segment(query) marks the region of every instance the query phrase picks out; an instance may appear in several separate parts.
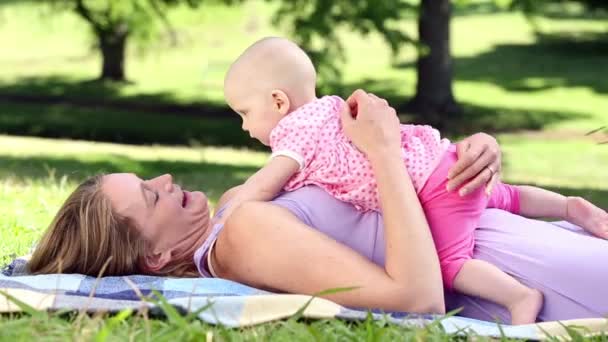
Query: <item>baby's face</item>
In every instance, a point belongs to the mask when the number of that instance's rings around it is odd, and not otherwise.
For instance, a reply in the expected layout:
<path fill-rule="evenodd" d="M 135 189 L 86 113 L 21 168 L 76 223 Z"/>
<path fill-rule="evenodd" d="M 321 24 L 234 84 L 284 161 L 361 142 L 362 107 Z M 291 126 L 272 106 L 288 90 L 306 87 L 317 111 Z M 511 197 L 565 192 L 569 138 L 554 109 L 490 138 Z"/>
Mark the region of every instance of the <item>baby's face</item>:
<path fill-rule="evenodd" d="M 275 128 L 283 116 L 278 111 L 274 105 L 272 97 L 270 93 L 264 95 L 262 92 L 249 89 L 243 84 L 236 85 L 228 83 L 224 90 L 226 101 L 231 108 L 241 116 L 242 120 L 242 129 L 250 134 L 250 136 L 260 141 L 264 145 L 269 146 L 270 135 L 271 131 Z"/>

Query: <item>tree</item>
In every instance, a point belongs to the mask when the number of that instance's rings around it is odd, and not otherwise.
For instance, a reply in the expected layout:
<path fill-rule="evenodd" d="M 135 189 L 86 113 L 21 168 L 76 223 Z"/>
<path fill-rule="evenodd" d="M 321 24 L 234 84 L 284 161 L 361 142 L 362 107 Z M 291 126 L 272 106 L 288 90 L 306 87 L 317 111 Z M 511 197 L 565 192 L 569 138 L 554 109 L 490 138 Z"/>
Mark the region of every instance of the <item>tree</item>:
<path fill-rule="evenodd" d="M 203 0 L 49 0 L 60 8 L 71 10 L 87 22 L 96 39 L 98 48 L 102 57 L 102 66 L 99 78 L 103 80 L 122 81 L 126 80 L 125 73 L 125 56 L 127 44 L 130 38 L 136 36 L 141 38 L 153 34 L 156 23 L 161 23 L 171 30 L 170 24 L 166 16 L 166 11 L 170 8 L 184 3 L 192 8 L 199 7 Z"/>
<path fill-rule="evenodd" d="M 422 0 L 420 5 L 406 0 L 381 1 L 361 0 L 357 1 L 341 0 L 334 1 L 324 0 L 294 0 L 281 2 L 281 6 L 275 17 L 275 23 L 287 23 L 299 44 L 310 53 L 323 79 L 339 79 L 339 63 L 344 61 L 343 47 L 337 33 L 340 26 L 364 35 L 374 31 L 379 33 L 389 45 L 393 53 L 397 53 L 403 46 L 414 45 L 418 47 L 417 77 L 416 96 L 404 107 L 408 110 L 425 115 L 425 121 L 437 125 L 443 122 L 444 116 L 461 112 L 452 94 L 452 64 L 449 45 L 449 26 L 451 7 L 449 0 Z M 418 13 L 419 42 L 412 38 L 397 25 L 407 14 Z"/>
<path fill-rule="evenodd" d="M 418 48 L 416 92 L 414 98 L 401 107 L 407 111 L 420 114 L 426 122 L 441 127 L 447 118 L 461 113 L 461 109 L 454 97 L 452 89 L 453 73 L 453 65 L 450 49 L 450 22 L 452 11 L 452 4 L 450 0 L 422 0 L 418 3 L 413 0 L 398 0 L 384 1 L 362 0 L 353 1 L 345 0 L 278 0 L 282 5 L 275 16 L 276 23 L 287 23 L 299 44 L 312 55 L 324 79 L 339 79 L 339 71 L 338 64 L 344 60 L 342 45 L 336 32 L 341 26 L 364 35 L 372 31 L 380 33 L 395 54 L 404 46 L 415 44 Z M 564 0 L 496 0 L 496 2 L 531 16 L 542 12 L 543 5 L 564 2 Z M 418 13 L 418 41 L 413 39 L 395 25 L 412 13 Z M 588 10 L 608 11 L 608 0 L 570 0 L 584 4 Z M 468 0 L 454 1 L 460 6 L 468 6 Z"/>
<path fill-rule="evenodd" d="M 415 97 L 404 107 L 410 111 L 424 115 L 425 121 L 436 126 L 441 127 L 446 116 L 457 115 L 461 113 L 460 107 L 456 102 L 452 92 L 453 70 L 453 64 L 450 49 L 450 29 L 451 7 L 450 0 L 422 0 L 418 18 L 418 28 L 420 43 L 427 48 L 421 49 L 417 61 L 417 80 Z"/>
<path fill-rule="evenodd" d="M 416 12 L 417 6 L 408 1 L 399 0 L 383 1 L 361 0 L 276 0 L 280 6 L 274 16 L 273 22 L 278 25 L 284 24 L 291 32 L 295 40 L 312 58 L 318 70 L 323 83 L 332 83 L 340 79 L 340 73 L 338 65 L 344 62 L 345 56 L 343 52 L 344 46 L 337 33 L 340 28 L 346 28 L 350 31 L 365 35 L 371 32 L 378 32 L 384 39 L 395 54 L 406 43 L 414 43 L 413 39 L 396 25 L 403 19 L 404 14 Z"/>

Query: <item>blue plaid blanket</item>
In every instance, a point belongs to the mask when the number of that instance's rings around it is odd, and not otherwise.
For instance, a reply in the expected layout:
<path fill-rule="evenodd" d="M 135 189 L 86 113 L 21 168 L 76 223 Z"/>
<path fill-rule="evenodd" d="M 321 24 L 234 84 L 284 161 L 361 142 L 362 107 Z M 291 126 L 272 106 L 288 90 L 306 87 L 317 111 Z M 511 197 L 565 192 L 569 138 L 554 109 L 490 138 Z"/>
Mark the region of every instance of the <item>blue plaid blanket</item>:
<path fill-rule="evenodd" d="M 0 280 L 0 312 L 18 312 L 22 310 L 10 296 L 38 310 L 84 310 L 90 312 L 116 312 L 129 308 L 136 310 L 145 308 L 154 309 L 158 306 L 152 301 L 142 299 L 155 291 L 162 295 L 169 303 L 184 312 L 194 312 L 202 308 L 207 308 L 198 313 L 198 317 L 205 322 L 232 327 L 248 326 L 290 317 L 304 307 L 303 318 L 334 318 L 350 320 L 366 320 L 369 312 L 349 309 L 327 300 L 310 296 L 272 293 L 227 280 L 214 278 L 171 278 L 139 275 L 97 278 L 75 274 L 27 275 L 25 259 L 16 259 L 1 272 Z M 397 324 L 416 326 L 422 326 L 438 319 L 448 333 L 467 331 L 483 336 L 535 339 L 565 335 L 564 325 L 584 326 L 588 333 L 608 332 L 608 319 L 593 319 L 551 322 L 519 326 L 499 326 L 495 323 L 453 316 L 447 317 L 428 315 L 411 315 L 404 313 L 383 314 L 371 313 L 375 319 L 385 319 Z"/>

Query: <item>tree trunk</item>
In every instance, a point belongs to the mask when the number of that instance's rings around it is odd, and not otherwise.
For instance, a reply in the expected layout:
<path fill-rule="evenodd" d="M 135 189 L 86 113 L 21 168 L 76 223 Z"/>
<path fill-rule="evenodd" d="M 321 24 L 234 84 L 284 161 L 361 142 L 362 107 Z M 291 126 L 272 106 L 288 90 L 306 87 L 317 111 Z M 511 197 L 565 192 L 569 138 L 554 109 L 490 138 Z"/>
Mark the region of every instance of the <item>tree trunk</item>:
<path fill-rule="evenodd" d="M 423 115 L 423 121 L 441 127 L 445 122 L 445 118 L 461 113 L 461 109 L 455 101 L 452 90 L 452 62 L 450 50 L 450 23 L 451 9 L 450 0 L 421 0 L 418 24 L 420 42 L 424 45 L 423 51 L 419 54 L 417 62 L 417 78 L 416 95 L 406 106 L 407 110 Z"/>
<path fill-rule="evenodd" d="M 122 30 L 118 29 L 97 33 L 98 37 L 99 45 L 102 55 L 102 69 L 100 78 L 101 80 L 124 81 L 126 80 L 124 68 L 126 45 L 128 34 L 128 30 Z"/>

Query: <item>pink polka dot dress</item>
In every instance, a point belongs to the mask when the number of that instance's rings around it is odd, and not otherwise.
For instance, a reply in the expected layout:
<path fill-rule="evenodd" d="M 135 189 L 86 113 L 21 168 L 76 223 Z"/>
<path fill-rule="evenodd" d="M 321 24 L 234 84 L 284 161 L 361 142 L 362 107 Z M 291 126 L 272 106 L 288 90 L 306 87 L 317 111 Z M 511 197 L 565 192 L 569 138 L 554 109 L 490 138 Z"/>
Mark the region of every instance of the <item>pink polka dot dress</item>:
<path fill-rule="evenodd" d="M 291 191 L 310 184 L 319 186 L 338 199 L 354 204 L 356 208 L 362 211 L 374 210 L 379 211 L 379 200 L 375 178 L 370 164 L 365 155 L 356 148 L 343 133 L 340 117 L 340 110 L 345 103 L 339 96 L 326 96 L 301 107 L 284 117 L 272 131 L 270 135 L 270 146 L 272 150 L 272 157 L 282 155 L 296 160 L 300 166 L 299 171 L 287 183 L 283 190 Z M 451 143 L 446 139 L 441 139 L 438 131 L 430 126 L 418 125 L 401 125 L 402 149 L 403 159 L 412 180 L 415 189 L 419 193 L 432 173 L 440 162 Z"/>

